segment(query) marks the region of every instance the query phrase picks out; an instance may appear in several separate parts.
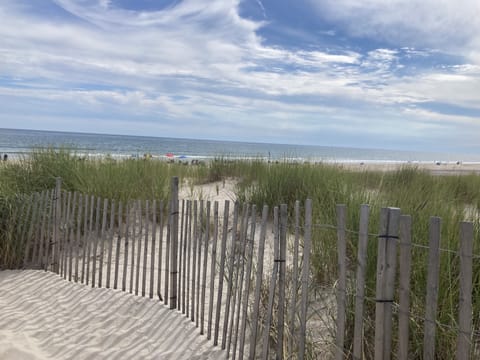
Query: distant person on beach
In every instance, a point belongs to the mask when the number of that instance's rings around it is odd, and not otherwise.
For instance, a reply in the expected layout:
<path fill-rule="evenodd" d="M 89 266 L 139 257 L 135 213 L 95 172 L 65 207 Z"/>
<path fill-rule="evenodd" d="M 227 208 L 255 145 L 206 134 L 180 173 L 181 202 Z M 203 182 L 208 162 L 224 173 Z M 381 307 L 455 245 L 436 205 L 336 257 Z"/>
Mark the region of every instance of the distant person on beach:
<path fill-rule="evenodd" d="M 8 159 L 8 154 L 4 154 L 3 157 L 3 161 L 7 161 Z"/>

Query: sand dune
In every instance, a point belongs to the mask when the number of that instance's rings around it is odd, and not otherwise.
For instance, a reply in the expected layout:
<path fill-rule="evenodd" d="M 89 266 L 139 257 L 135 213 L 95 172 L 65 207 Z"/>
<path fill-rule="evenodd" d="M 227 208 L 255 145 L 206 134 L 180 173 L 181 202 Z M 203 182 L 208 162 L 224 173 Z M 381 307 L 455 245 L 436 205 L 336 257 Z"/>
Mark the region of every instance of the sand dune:
<path fill-rule="evenodd" d="M 225 352 L 211 346 L 204 336 L 200 336 L 193 323 L 175 311 L 171 311 L 157 300 L 139 297 L 117 290 L 90 287 L 79 283 L 69 282 L 52 273 L 32 270 L 0 272 L 0 359 L 187 359 L 220 359 L 225 357 Z"/>

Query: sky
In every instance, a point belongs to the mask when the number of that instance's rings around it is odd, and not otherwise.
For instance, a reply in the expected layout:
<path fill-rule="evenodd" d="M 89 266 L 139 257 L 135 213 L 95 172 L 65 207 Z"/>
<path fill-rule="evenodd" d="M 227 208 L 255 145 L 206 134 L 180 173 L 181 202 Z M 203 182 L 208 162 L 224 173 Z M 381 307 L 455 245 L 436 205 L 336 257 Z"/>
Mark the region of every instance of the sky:
<path fill-rule="evenodd" d="M 0 0 L 0 128 L 14 128 L 226 140 L 480 154 L 480 2 L 476 0 L 88 0 Z"/>

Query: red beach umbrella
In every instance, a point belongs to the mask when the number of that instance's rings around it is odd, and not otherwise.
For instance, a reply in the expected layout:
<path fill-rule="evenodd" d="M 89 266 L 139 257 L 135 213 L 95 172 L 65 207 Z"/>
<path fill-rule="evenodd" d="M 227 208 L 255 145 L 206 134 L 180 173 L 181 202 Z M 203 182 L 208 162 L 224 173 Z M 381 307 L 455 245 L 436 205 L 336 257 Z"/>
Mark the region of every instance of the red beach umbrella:
<path fill-rule="evenodd" d="M 169 153 L 166 154 L 166 157 L 169 158 L 173 158 L 174 156 L 174 154 L 169 152 Z"/>

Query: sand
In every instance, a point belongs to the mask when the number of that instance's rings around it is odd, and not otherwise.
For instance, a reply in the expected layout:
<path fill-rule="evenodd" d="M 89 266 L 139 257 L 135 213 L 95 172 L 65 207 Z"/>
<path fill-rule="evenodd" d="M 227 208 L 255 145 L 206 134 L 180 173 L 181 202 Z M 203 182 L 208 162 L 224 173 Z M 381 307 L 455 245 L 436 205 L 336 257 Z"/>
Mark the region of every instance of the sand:
<path fill-rule="evenodd" d="M 414 167 L 427 171 L 433 175 L 457 175 L 480 174 L 480 163 L 460 163 L 451 162 L 447 163 L 423 162 L 412 162 L 408 163 L 404 162 L 350 162 L 346 163 L 335 163 L 333 164 L 349 170 L 358 171 L 380 171 L 384 172 L 393 171 L 406 167 Z"/>
<path fill-rule="evenodd" d="M 0 359 L 6 360 L 31 359 L 158 359 L 219 359 L 225 357 L 225 352 L 211 346 L 204 336 L 200 336 L 193 323 L 155 300 L 135 296 L 118 290 L 93 288 L 77 283 L 65 281 L 56 274 L 36 270 L 0 271 Z"/>

